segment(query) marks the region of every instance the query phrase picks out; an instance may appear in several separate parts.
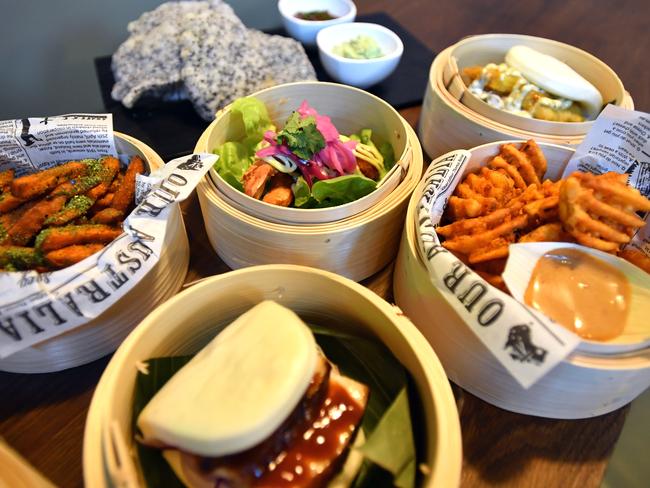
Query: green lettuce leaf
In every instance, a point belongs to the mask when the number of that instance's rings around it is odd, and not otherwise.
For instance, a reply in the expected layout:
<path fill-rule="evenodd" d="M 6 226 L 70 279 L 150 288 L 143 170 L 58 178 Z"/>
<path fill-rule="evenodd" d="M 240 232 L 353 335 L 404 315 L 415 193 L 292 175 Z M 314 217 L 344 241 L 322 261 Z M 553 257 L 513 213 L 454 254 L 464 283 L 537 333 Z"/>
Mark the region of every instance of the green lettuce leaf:
<path fill-rule="evenodd" d="M 387 172 L 394 166 L 395 162 L 395 156 L 393 148 L 391 144 L 386 141 L 378 146 L 378 150 L 384 159 L 383 164 L 384 164 L 384 168 Z"/>
<path fill-rule="evenodd" d="M 362 175 L 355 175 L 346 175 L 326 180 L 320 180 L 314 183 L 311 190 L 312 196 L 318 203 L 319 207 L 328 207 L 335 206 L 351 202 L 359 199 L 375 190 L 378 183 Z"/>
<path fill-rule="evenodd" d="M 275 128 L 271 121 L 266 107 L 264 103 L 258 99 L 253 97 L 243 97 L 234 101 L 230 107 L 231 113 L 235 116 L 240 116 L 243 122 L 245 134 L 244 138 L 241 142 L 250 149 L 261 141 L 266 131 Z"/>
<path fill-rule="evenodd" d="M 215 153 L 220 156 L 215 164 L 215 168 L 221 177 L 229 184 L 239 190 L 243 191 L 242 179 L 243 175 L 252 163 L 252 157 L 248 148 L 243 143 L 237 142 L 227 142 L 216 148 Z"/>
<path fill-rule="evenodd" d="M 304 177 L 300 176 L 292 186 L 292 190 L 294 195 L 294 206 L 300 208 L 315 208 L 318 204 L 311 194 L 311 190 L 308 185 Z"/>
<path fill-rule="evenodd" d="M 360 449 L 365 458 L 362 468 L 353 484 L 353 488 L 368 488 L 394 485 L 403 488 L 413 488 L 415 481 L 415 470 L 418 460 L 414 441 L 410 410 L 414 405 L 419 408 L 420 402 L 415 391 L 407 388 L 409 381 L 406 370 L 384 345 L 376 341 L 318 326 L 311 326 L 318 344 L 329 359 L 338 366 L 343 374 L 367 385 L 370 390 L 369 402 L 361 424 L 367 438 L 366 442 Z M 190 360 L 190 356 L 155 358 L 147 360 L 149 373 L 145 375 L 139 372 L 136 380 L 133 409 L 133 431 L 137 432 L 136 422 L 138 415 L 155 394 L 171 377 L 178 370 Z M 159 450 L 136 443 L 141 468 L 148 486 L 181 488 L 182 484 L 176 477 Z"/>

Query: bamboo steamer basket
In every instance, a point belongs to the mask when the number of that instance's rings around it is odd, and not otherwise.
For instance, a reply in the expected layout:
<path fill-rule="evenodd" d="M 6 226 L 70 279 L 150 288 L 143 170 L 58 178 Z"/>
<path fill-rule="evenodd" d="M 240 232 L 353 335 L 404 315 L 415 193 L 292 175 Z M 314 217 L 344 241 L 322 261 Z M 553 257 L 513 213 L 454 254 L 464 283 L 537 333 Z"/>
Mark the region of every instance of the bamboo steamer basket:
<path fill-rule="evenodd" d="M 330 83 L 307 82 L 282 85 L 260 92 L 260 99 L 280 100 L 286 116 L 305 99 L 323 113 L 330 115 L 342 134 L 360 129 L 364 124 L 372 126 L 381 138 L 390 140 L 400 157 L 401 180 L 394 190 L 377 203 L 364 210 L 339 220 L 319 223 L 275 222 L 253 215 L 248 208 L 243 208 L 219 190 L 209 175 L 198 184 L 197 191 L 207 234 L 212 246 L 223 261 L 233 269 L 256 265 L 279 263 L 306 265 L 334 272 L 357 281 L 363 280 L 385 267 L 396 254 L 409 195 L 416 187 L 422 173 L 423 163 L 422 152 L 414 131 L 403 118 L 374 120 L 361 118 L 352 104 L 358 98 L 364 102 L 358 108 L 380 106 L 374 113 L 383 114 L 385 102 L 356 88 Z M 202 135 L 195 148 L 195 152 L 210 152 L 222 141 L 239 136 L 235 133 L 214 131 L 219 117 Z M 323 100 L 339 100 L 328 109 Z M 228 124 L 229 130 L 239 130 Z"/>
<path fill-rule="evenodd" d="M 513 34 L 488 34 L 468 37 L 441 52 L 431 65 L 420 121 L 419 135 L 423 148 L 432 160 L 454 149 L 466 149 L 497 140 L 514 139 L 533 139 L 537 141 L 574 147 L 582 141 L 594 122 L 564 123 L 525 118 L 494 108 L 483 102 L 469 92 L 460 77 L 460 72 L 464 67 L 492 62 L 498 63 L 503 61 L 509 48 L 516 45 L 524 45 L 562 60 L 595 86 L 601 92 L 605 103 L 612 103 L 628 109 L 635 108 L 632 99 L 615 72 L 604 63 L 590 54 L 570 45 L 543 38 Z"/>
<path fill-rule="evenodd" d="M 425 487 L 458 486 L 462 461 L 459 419 L 450 386 L 439 362 L 430 346 L 409 320 L 399 314 L 397 310 L 365 287 L 332 273 L 307 267 L 290 265 L 269 265 L 240 270 L 209 278 L 181 293 L 153 311 L 130 335 L 116 352 L 101 378 L 91 403 L 85 427 L 83 457 L 84 482 L 87 486 L 100 487 L 109 486 L 108 473 L 116 469 L 113 432 L 119 431 L 124 442 L 122 452 L 134 457 L 131 415 L 137 362 L 151 357 L 195 353 L 211 340 L 218 331 L 252 306 L 265 299 L 272 299 L 296 311 L 305 321 L 375 338 L 386 345 L 411 374 L 419 393 L 425 420 L 424 462 L 431 468 L 424 482 Z"/>
<path fill-rule="evenodd" d="M 414 192 L 409 204 L 404 231 L 394 271 L 394 294 L 396 303 L 426 337 L 438 355 L 450 380 L 487 402 L 509 411 L 548 418 L 571 419 L 588 418 L 608 413 L 630 402 L 650 386 L 650 347 L 629 354 L 595 356 L 575 351 L 528 389 L 524 389 L 505 369 L 458 315 L 431 281 L 417 242 L 417 209 L 424 187 L 424 180 Z M 498 152 L 498 147 L 502 141 L 471 149 L 472 155 L 467 169 L 478 167 Z M 573 149 L 545 144 L 539 144 L 550 162 L 566 163 L 573 153 Z M 547 177 L 557 178 L 561 170 Z"/>
<path fill-rule="evenodd" d="M 0 360 L 0 370 L 18 373 L 41 373 L 58 371 L 86 364 L 113 352 L 136 325 L 154 308 L 175 294 L 183 284 L 189 264 L 189 246 L 179 205 L 174 204 L 170 213 L 167 230 L 160 258 L 150 271 L 136 284 L 132 290 L 97 317 L 86 324 Z M 117 154 L 140 155 L 152 170 L 163 167 L 165 163 L 150 147 L 135 138 L 115 132 Z"/>

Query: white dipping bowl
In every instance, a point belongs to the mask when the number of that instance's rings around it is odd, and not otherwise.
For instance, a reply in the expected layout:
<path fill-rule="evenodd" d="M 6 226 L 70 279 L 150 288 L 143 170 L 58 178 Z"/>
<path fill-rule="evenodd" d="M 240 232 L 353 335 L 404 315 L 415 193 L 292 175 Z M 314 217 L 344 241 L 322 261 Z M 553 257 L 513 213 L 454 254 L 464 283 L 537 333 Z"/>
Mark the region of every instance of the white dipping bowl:
<path fill-rule="evenodd" d="M 366 88 L 381 82 L 393 72 L 399 63 L 404 49 L 401 39 L 391 30 L 378 24 L 366 23 L 351 23 L 331 26 L 320 31 L 316 37 L 320 59 L 327 73 L 334 79 L 342 83 L 362 88 Z M 383 53 L 381 57 L 369 59 L 352 59 L 343 57 L 332 53 L 335 47 L 361 35 L 371 37 L 376 41 Z"/>
<path fill-rule="evenodd" d="M 316 45 L 316 37 L 320 30 L 333 25 L 353 22 L 356 17 L 357 10 L 355 4 L 349 0 L 280 0 L 278 3 L 278 9 L 282 17 L 284 27 L 291 36 L 306 45 Z M 330 20 L 316 21 L 299 19 L 294 15 L 301 12 L 325 10 L 336 18 Z"/>

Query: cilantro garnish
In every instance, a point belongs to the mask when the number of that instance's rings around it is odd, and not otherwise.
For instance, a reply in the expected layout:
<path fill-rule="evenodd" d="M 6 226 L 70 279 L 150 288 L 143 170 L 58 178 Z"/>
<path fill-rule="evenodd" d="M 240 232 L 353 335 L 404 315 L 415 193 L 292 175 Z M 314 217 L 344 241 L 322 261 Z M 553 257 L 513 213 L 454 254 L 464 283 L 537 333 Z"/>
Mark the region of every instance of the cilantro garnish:
<path fill-rule="evenodd" d="M 284 143 L 295 155 L 304 160 L 308 160 L 312 158 L 314 154 L 325 148 L 325 140 L 321 133 L 317 130 L 315 118 L 311 116 L 305 118 L 301 118 L 300 114 L 294 111 L 287 121 L 284 128 L 278 133 L 277 137 L 278 143 Z"/>

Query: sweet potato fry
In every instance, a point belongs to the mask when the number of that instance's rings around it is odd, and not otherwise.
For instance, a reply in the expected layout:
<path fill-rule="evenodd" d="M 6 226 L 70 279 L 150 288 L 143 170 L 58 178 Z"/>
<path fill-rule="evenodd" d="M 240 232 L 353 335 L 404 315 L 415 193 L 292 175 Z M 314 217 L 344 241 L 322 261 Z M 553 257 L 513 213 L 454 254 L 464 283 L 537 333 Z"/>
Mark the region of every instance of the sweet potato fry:
<path fill-rule="evenodd" d="M 138 156 L 133 156 L 126 171 L 121 184 L 116 192 L 111 205 L 114 208 L 123 212 L 126 212 L 130 205 L 134 204 L 136 174 L 143 174 L 145 169 L 143 160 Z"/>
<path fill-rule="evenodd" d="M 43 194 L 53 189 L 68 179 L 78 177 L 84 175 L 88 168 L 86 164 L 78 161 L 72 161 L 62 165 L 49 169 L 14 179 L 11 185 L 11 191 L 14 196 L 23 199 L 30 199 Z"/>
<path fill-rule="evenodd" d="M 96 224 L 110 225 L 119 222 L 124 216 L 124 212 L 110 207 L 99 211 L 90 219 L 90 222 Z"/>
<path fill-rule="evenodd" d="M 46 219 L 51 215 L 62 209 L 66 201 L 66 197 L 60 196 L 51 199 L 47 198 L 40 201 L 23 214 L 8 231 L 8 236 L 12 244 L 20 246 L 26 245 L 41 229 Z"/>
<path fill-rule="evenodd" d="M 88 244 L 84 245 L 74 245 L 55 250 L 47 253 L 44 257 L 45 263 L 54 268 L 58 269 L 73 265 L 79 262 L 104 248 L 105 244 Z"/>
<path fill-rule="evenodd" d="M 41 256 L 34 248 L 18 246 L 0 246 L 0 267 L 9 270 L 24 270 L 32 268 L 39 265 L 42 261 Z"/>
<path fill-rule="evenodd" d="M 110 227 L 105 225 L 89 224 L 87 225 L 75 225 L 63 227 L 44 229 L 37 237 L 35 247 L 45 253 L 58 249 L 74 245 L 98 243 L 106 243 L 110 242 L 120 235 L 123 231 L 119 228 Z"/>
<path fill-rule="evenodd" d="M 63 209 L 45 219 L 44 225 L 60 226 L 65 225 L 84 215 L 93 204 L 93 201 L 88 197 L 81 195 L 76 195 L 70 199 Z"/>
<path fill-rule="evenodd" d="M 4 190 L 4 189 L 10 185 L 14 177 L 14 169 L 10 169 L 0 172 L 0 189 Z"/>
<path fill-rule="evenodd" d="M 21 205 L 26 200 L 19 198 L 15 197 L 9 190 L 6 190 L 0 194 L 0 215 L 11 211 Z"/>
<path fill-rule="evenodd" d="M 89 209 L 89 214 L 95 214 L 104 209 L 110 207 L 114 197 L 114 193 L 106 193 L 104 196 L 95 201 L 94 205 Z"/>

